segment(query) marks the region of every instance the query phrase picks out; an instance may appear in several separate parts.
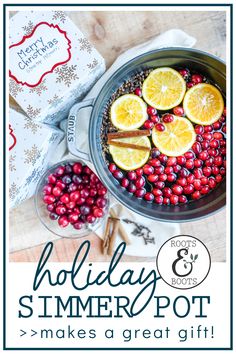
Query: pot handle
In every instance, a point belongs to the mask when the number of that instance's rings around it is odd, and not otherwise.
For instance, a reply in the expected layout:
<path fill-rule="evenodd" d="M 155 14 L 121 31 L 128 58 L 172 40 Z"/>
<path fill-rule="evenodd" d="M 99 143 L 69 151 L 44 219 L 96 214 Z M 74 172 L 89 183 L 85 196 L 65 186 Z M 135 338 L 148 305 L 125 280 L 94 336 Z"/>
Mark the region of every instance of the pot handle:
<path fill-rule="evenodd" d="M 74 155 L 82 159 L 89 161 L 91 161 L 90 158 L 89 154 L 83 151 L 79 150 L 76 146 L 76 127 L 77 119 L 79 119 L 79 114 L 78 114 L 81 109 L 87 107 L 93 107 L 95 98 L 92 99 L 88 99 L 78 103 L 74 105 L 71 109 L 69 113 L 67 124 L 67 144 L 69 152 Z"/>

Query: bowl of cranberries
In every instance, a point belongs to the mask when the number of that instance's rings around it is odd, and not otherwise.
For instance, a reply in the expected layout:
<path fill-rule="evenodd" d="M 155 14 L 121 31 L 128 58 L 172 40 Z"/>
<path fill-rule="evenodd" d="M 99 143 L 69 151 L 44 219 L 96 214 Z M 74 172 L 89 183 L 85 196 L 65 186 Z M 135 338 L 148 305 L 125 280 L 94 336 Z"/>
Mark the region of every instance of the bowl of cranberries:
<path fill-rule="evenodd" d="M 112 195 L 122 204 L 135 212 L 152 219 L 167 222 L 186 222 L 206 217 L 218 211 L 226 205 L 226 121 L 227 117 L 226 106 L 226 67 L 224 62 L 216 57 L 198 50 L 182 48 L 169 48 L 151 51 L 136 57 L 117 70 L 107 81 L 95 99 L 81 102 L 73 107 L 70 115 L 75 127 L 80 118 L 79 112 L 83 107 L 92 106 L 88 135 L 89 151 L 89 158 L 93 164 L 99 177 Z M 68 147 L 71 153 L 82 159 L 81 151 L 75 149 L 76 139 L 70 139 L 71 127 L 68 124 Z"/>
<path fill-rule="evenodd" d="M 95 231 L 107 214 L 109 206 L 109 202 L 107 190 L 97 176 L 84 162 L 76 160 L 68 160 L 57 164 L 48 169 L 39 182 L 37 188 L 35 196 L 35 203 L 37 214 L 43 225 L 49 230 L 55 234 L 62 237 L 82 237 L 88 235 L 91 231 Z"/>

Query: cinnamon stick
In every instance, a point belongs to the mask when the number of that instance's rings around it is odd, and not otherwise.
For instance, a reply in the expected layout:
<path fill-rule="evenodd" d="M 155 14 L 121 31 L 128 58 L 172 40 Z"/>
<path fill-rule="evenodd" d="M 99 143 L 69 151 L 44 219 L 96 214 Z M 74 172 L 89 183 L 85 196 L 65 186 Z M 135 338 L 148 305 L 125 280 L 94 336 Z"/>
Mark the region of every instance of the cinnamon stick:
<path fill-rule="evenodd" d="M 120 131 L 112 133 L 108 133 L 107 136 L 108 140 L 110 140 L 124 138 L 147 136 L 149 136 L 151 135 L 151 131 L 149 130 L 135 130 L 133 131 Z"/>
<path fill-rule="evenodd" d="M 114 219 L 113 222 L 113 227 L 111 235 L 109 241 L 110 241 L 108 247 L 108 255 L 112 255 L 113 250 L 115 243 L 115 241 L 116 239 L 119 226 L 119 221 L 118 219 Z"/>
<path fill-rule="evenodd" d="M 132 244 L 131 243 L 131 242 L 128 235 L 125 230 L 125 229 L 121 223 L 119 223 L 119 227 L 118 231 L 120 235 L 120 236 L 124 242 L 128 245 Z M 114 210 L 112 209 L 110 209 L 110 216 L 111 214 L 112 218 L 115 218 L 116 216 L 116 214 Z"/>
<path fill-rule="evenodd" d="M 112 221 L 110 217 L 107 220 L 107 222 L 105 230 L 103 242 L 102 246 L 103 254 L 106 254 L 109 246 L 110 233 L 110 229 L 111 223 Z"/>
<path fill-rule="evenodd" d="M 150 148 L 149 147 L 133 144 L 123 142 L 114 140 L 108 140 L 108 144 L 111 145 L 119 147 L 129 148 L 131 149 L 145 151 L 150 151 Z"/>

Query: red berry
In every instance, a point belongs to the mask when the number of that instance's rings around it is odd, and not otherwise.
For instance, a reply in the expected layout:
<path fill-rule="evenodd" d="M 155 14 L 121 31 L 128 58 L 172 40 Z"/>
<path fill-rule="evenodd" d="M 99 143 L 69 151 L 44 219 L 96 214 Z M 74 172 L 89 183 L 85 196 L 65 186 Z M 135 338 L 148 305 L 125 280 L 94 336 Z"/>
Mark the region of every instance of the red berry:
<path fill-rule="evenodd" d="M 170 199 L 166 197 L 164 197 L 163 200 L 163 204 L 165 205 L 169 205 L 170 203 Z"/>
<path fill-rule="evenodd" d="M 171 166 L 167 166 L 164 170 L 165 173 L 168 174 L 169 174 L 173 172 L 173 167 Z"/>
<path fill-rule="evenodd" d="M 147 164 L 145 166 L 144 164 L 143 171 L 145 175 L 148 175 L 153 174 L 154 170 L 155 169 L 151 166 Z"/>
<path fill-rule="evenodd" d="M 153 158 L 157 158 L 160 154 L 160 152 L 158 148 L 153 148 L 151 152 L 151 157 Z"/>
<path fill-rule="evenodd" d="M 155 196 L 151 193 L 149 192 L 144 195 L 144 199 L 147 201 L 151 201 L 149 202 L 153 201 L 154 197 Z"/>
<path fill-rule="evenodd" d="M 203 134 L 204 131 L 204 127 L 201 125 L 197 125 L 196 124 L 195 129 L 196 134 Z"/>
<path fill-rule="evenodd" d="M 213 189 L 216 187 L 216 182 L 214 178 L 215 177 L 213 177 L 209 178 L 209 182 L 208 180 L 209 186 L 212 190 Z"/>
<path fill-rule="evenodd" d="M 217 174 L 215 178 L 216 182 L 219 183 L 223 180 L 221 179 L 223 179 L 221 174 Z"/>
<path fill-rule="evenodd" d="M 213 123 L 213 125 L 212 125 L 215 130 L 219 130 L 221 127 L 221 122 L 217 121 L 218 122 Z"/>
<path fill-rule="evenodd" d="M 200 191 L 196 190 L 198 191 L 194 191 L 191 196 L 192 198 L 192 199 L 196 200 L 200 198 L 201 196 L 201 195 Z"/>
<path fill-rule="evenodd" d="M 226 107 L 224 107 L 223 114 L 226 118 Z"/>
<path fill-rule="evenodd" d="M 219 144 L 219 141 L 215 139 L 211 140 L 209 144 L 211 148 L 218 148 Z"/>
<path fill-rule="evenodd" d="M 85 198 L 80 197 L 77 201 L 77 205 L 83 205 L 85 202 Z"/>
<path fill-rule="evenodd" d="M 58 219 L 58 215 L 55 213 L 51 212 L 49 215 L 50 219 L 53 220 L 57 220 Z"/>
<path fill-rule="evenodd" d="M 184 187 L 183 188 L 184 194 L 188 194 L 186 195 L 191 194 L 194 192 L 194 186 L 191 184 L 188 185 Z"/>
<path fill-rule="evenodd" d="M 167 166 L 173 166 L 177 164 L 177 158 L 175 157 L 169 157 L 167 161 Z"/>
<path fill-rule="evenodd" d="M 190 184 L 192 184 L 195 179 L 195 176 L 192 174 L 190 174 L 187 178 L 187 182 Z"/>
<path fill-rule="evenodd" d="M 78 162 L 79 163 L 74 163 L 72 169 L 73 167 L 73 171 L 75 174 L 79 174 L 78 175 L 82 173 L 82 168 L 83 170 L 82 164 Z"/>
<path fill-rule="evenodd" d="M 174 116 L 171 114 L 167 113 L 163 115 L 162 118 L 163 122 L 166 123 L 170 123 L 174 121 Z"/>
<path fill-rule="evenodd" d="M 128 192 L 133 194 L 136 190 L 136 186 L 132 183 L 130 183 L 128 187 Z"/>
<path fill-rule="evenodd" d="M 183 187 L 187 185 L 187 179 L 183 177 L 184 178 L 178 178 L 176 182 L 178 184 Z"/>
<path fill-rule="evenodd" d="M 72 214 L 68 215 L 68 218 L 69 222 L 73 224 L 74 223 L 78 221 L 79 215 L 75 213 L 70 213 Z"/>
<path fill-rule="evenodd" d="M 159 122 L 160 120 L 160 118 L 156 115 L 151 115 L 150 117 L 151 121 L 155 124 Z"/>
<path fill-rule="evenodd" d="M 115 164 L 114 163 L 110 163 L 108 168 L 111 173 L 115 173 L 114 172 L 116 169 L 117 168 Z"/>
<path fill-rule="evenodd" d="M 143 177 L 139 177 L 135 182 L 135 184 L 136 188 L 140 189 L 141 188 L 145 185 L 145 181 Z"/>
<path fill-rule="evenodd" d="M 159 177 L 157 176 L 159 175 L 152 174 L 147 177 L 147 178 L 149 182 L 153 183 L 157 182 Z"/>
<path fill-rule="evenodd" d="M 199 159 L 195 159 L 194 162 L 194 167 L 199 168 L 203 165 L 203 161 Z"/>
<path fill-rule="evenodd" d="M 75 202 L 70 201 L 70 202 L 66 204 L 66 207 L 67 209 L 71 209 L 75 208 L 76 204 Z"/>
<path fill-rule="evenodd" d="M 193 169 L 194 167 L 194 160 L 190 159 L 187 160 L 185 165 L 187 169 Z"/>
<path fill-rule="evenodd" d="M 103 186 L 98 189 L 98 194 L 99 196 L 103 196 L 106 195 L 107 191 L 106 187 Z"/>
<path fill-rule="evenodd" d="M 166 186 L 163 190 L 163 195 L 166 197 L 170 197 L 172 195 L 172 191 L 171 188 L 167 187 Z"/>
<path fill-rule="evenodd" d="M 183 192 L 183 187 L 179 185 L 176 184 L 172 186 L 172 190 L 174 194 L 179 195 L 181 195 Z"/>
<path fill-rule="evenodd" d="M 46 204 L 50 204 L 54 203 L 56 199 L 55 196 L 51 195 L 45 195 L 43 198 L 44 203 Z"/>
<path fill-rule="evenodd" d="M 53 204 L 48 204 L 47 206 L 47 210 L 50 212 L 54 211 L 55 207 L 55 205 Z"/>
<path fill-rule="evenodd" d="M 198 74 L 193 74 L 191 77 L 191 79 L 194 84 L 198 84 L 202 82 L 203 80 L 202 76 Z"/>
<path fill-rule="evenodd" d="M 207 151 L 201 151 L 198 156 L 200 160 L 201 159 L 203 161 L 207 160 L 208 159 L 208 155 Z"/>
<path fill-rule="evenodd" d="M 184 155 L 186 159 L 193 159 L 195 156 L 193 152 L 189 151 L 184 154 Z"/>
<path fill-rule="evenodd" d="M 59 177 L 63 175 L 65 171 L 65 167 L 63 166 L 58 166 L 55 170 L 55 172 L 54 170 L 55 175 Z"/>
<path fill-rule="evenodd" d="M 51 174 L 47 177 L 48 183 L 55 184 L 57 181 L 56 175 L 55 177 L 53 174 Z"/>
<path fill-rule="evenodd" d="M 209 142 L 204 140 L 201 144 L 202 147 L 205 151 L 209 146 Z"/>
<path fill-rule="evenodd" d="M 157 111 L 156 108 L 149 106 L 147 108 L 147 112 L 149 116 L 154 115 L 156 115 Z"/>
<path fill-rule="evenodd" d="M 67 226 L 68 226 L 69 222 L 66 216 L 61 216 L 60 218 L 59 216 L 58 222 L 59 226 L 63 227 L 63 228 Z"/>
<path fill-rule="evenodd" d="M 192 147 L 192 151 L 193 150 L 195 154 L 199 154 L 201 152 L 202 148 L 200 143 L 199 142 L 195 142 Z"/>
<path fill-rule="evenodd" d="M 197 178 L 198 179 L 202 177 L 203 174 L 202 169 L 198 168 L 194 169 L 194 173 L 193 171 L 195 178 Z"/>
<path fill-rule="evenodd" d="M 53 185 L 51 184 L 46 184 L 43 188 L 43 194 L 46 195 L 50 195 L 52 192 Z"/>
<path fill-rule="evenodd" d="M 60 201 L 65 204 L 69 203 L 70 199 L 69 194 L 64 194 L 60 197 Z"/>
<path fill-rule="evenodd" d="M 127 178 L 132 181 L 137 179 L 137 176 L 135 172 L 133 171 L 129 171 L 127 174 Z"/>
<path fill-rule="evenodd" d="M 177 195 L 171 195 L 170 198 L 170 203 L 173 205 L 177 205 L 178 203 L 179 198 L 178 197 Z"/>
<path fill-rule="evenodd" d="M 202 136 L 204 140 L 211 140 L 213 135 L 211 134 L 213 133 L 203 133 Z"/>
<path fill-rule="evenodd" d="M 121 181 L 121 185 L 123 188 L 127 188 L 129 184 L 129 180 L 127 178 L 123 178 Z"/>
<path fill-rule="evenodd" d="M 115 170 L 113 174 L 113 175 L 117 180 L 118 178 L 118 180 L 123 178 L 123 173 L 119 170 Z"/>
<path fill-rule="evenodd" d="M 73 223 L 73 227 L 77 230 L 80 230 L 83 226 L 83 222 L 81 221 L 76 222 L 74 225 Z"/>
<path fill-rule="evenodd" d="M 183 156 L 178 156 L 177 159 L 177 163 L 182 166 L 183 165 L 185 164 L 186 160 L 187 159 Z"/>
<path fill-rule="evenodd" d="M 197 190 L 201 190 L 202 186 L 201 184 L 201 180 L 199 179 L 195 179 L 193 182 L 194 189 Z"/>
<path fill-rule="evenodd" d="M 161 196 L 156 196 L 154 199 L 157 204 L 162 205 L 163 203 L 163 197 Z"/>
<path fill-rule="evenodd" d="M 56 187 L 61 188 L 59 189 L 64 190 L 66 187 L 65 183 L 61 182 L 63 181 L 58 180 L 56 184 Z"/>
<path fill-rule="evenodd" d="M 150 161 L 149 159 L 149 164 L 154 167 L 156 167 L 160 166 L 161 163 L 160 160 L 156 159 L 151 159 Z"/>
<path fill-rule="evenodd" d="M 187 78 L 187 77 L 189 73 L 188 69 L 180 69 L 179 72 L 182 77 Z"/>
<path fill-rule="evenodd" d="M 52 194 L 57 197 L 61 195 L 62 191 L 59 187 L 55 186 L 52 191 Z"/>
<path fill-rule="evenodd" d="M 94 203 L 94 198 L 90 197 L 89 196 L 86 200 L 86 204 L 91 205 L 95 204 Z"/>
<path fill-rule="evenodd" d="M 203 167 L 203 172 L 206 177 L 209 177 L 210 176 L 212 171 L 211 168 L 212 167 Z"/>
<path fill-rule="evenodd" d="M 67 210 L 65 206 L 64 205 L 60 205 L 56 207 L 56 211 L 57 215 L 61 215 L 65 214 Z"/>
<path fill-rule="evenodd" d="M 144 127 L 147 129 L 152 129 L 154 127 L 154 123 L 150 120 L 146 120 L 144 123 Z"/>
<path fill-rule="evenodd" d="M 211 125 L 206 125 L 208 126 L 204 126 L 204 132 L 208 132 L 206 133 L 211 132 L 212 132 L 213 128 Z"/>
<path fill-rule="evenodd" d="M 219 140 L 223 139 L 223 134 L 219 132 L 217 132 L 213 133 L 214 140 L 215 139 Z"/>
<path fill-rule="evenodd" d="M 223 162 L 223 160 L 221 156 L 218 156 L 214 158 L 214 164 L 217 166 L 221 166 Z"/>
<path fill-rule="evenodd" d="M 176 174 L 172 173 L 170 174 L 168 174 L 167 177 L 167 181 L 171 183 L 175 181 L 177 177 L 176 178 Z"/>
<path fill-rule="evenodd" d="M 143 188 L 139 188 L 141 189 L 137 189 L 135 192 L 135 196 L 138 198 L 142 198 L 146 193 L 146 190 Z"/>
<path fill-rule="evenodd" d="M 208 178 L 205 176 L 204 175 L 201 179 L 201 184 L 203 185 L 207 185 L 208 183 Z"/>
<path fill-rule="evenodd" d="M 167 180 L 167 175 L 163 173 L 159 175 L 159 181 L 164 182 Z"/>
<path fill-rule="evenodd" d="M 208 194 L 210 190 L 210 189 L 208 185 L 204 185 L 201 190 L 201 194 Z"/>
<path fill-rule="evenodd" d="M 165 126 L 161 123 L 159 123 L 155 125 L 156 130 L 161 131 L 159 132 L 163 132 L 165 130 Z"/>
<path fill-rule="evenodd" d="M 75 202 L 80 198 L 80 193 L 82 198 L 83 197 L 85 196 L 82 196 L 82 194 L 83 190 L 80 191 L 82 192 L 77 191 L 70 193 L 70 201 Z M 88 194 L 87 197 L 89 194 L 88 192 Z"/>
<path fill-rule="evenodd" d="M 186 196 L 182 195 L 180 195 L 179 198 L 179 203 L 185 203 L 183 204 L 187 203 L 188 200 Z"/>
<path fill-rule="evenodd" d="M 162 189 L 166 186 L 165 185 L 164 181 L 159 181 L 155 183 L 155 186 L 160 189 Z"/>
<path fill-rule="evenodd" d="M 179 106 L 177 106 L 173 108 L 173 111 L 174 115 L 179 116 L 183 116 L 184 115 L 184 111 L 183 107 Z"/>
<path fill-rule="evenodd" d="M 96 205 L 100 208 L 104 208 L 107 204 L 107 199 L 103 197 L 98 197 L 96 201 Z"/>
<path fill-rule="evenodd" d="M 101 208 L 97 208 L 93 210 L 93 214 L 96 218 L 100 218 L 103 217 L 104 213 L 102 209 Z"/>
<path fill-rule="evenodd" d="M 89 215 L 86 217 L 86 221 L 90 224 L 93 224 L 95 222 L 96 218 L 94 215 Z"/>
<path fill-rule="evenodd" d="M 135 95 L 136 95 L 140 97 L 142 96 L 142 92 L 141 88 L 137 87 L 139 88 L 136 88 L 134 91 Z"/>
<path fill-rule="evenodd" d="M 136 171 L 137 176 L 142 176 L 143 174 L 143 169 L 142 168 L 138 168 Z"/>
<path fill-rule="evenodd" d="M 211 157 L 205 161 L 205 166 L 210 167 L 213 165 L 213 158 Z"/>
<path fill-rule="evenodd" d="M 157 188 L 153 188 L 152 192 L 155 197 L 160 196 L 162 196 L 163 192 L 159 189 Z"/>
<path fill-rule="evenodd" d="M 189 82 L 186 84 L 187 88 L 190 88 L 194 86 L 194 83 L 193 82 Z"/>
<path fill-rule="evenodd" d="M 92 187 L 89 191 L 89 195 L 92 197 L 93 197 L 97 195 L 97 190 L 93 188 Z"/>
<path fill-rule="evenodd" d="M 168 158 L 166 155 L 162 154 L 159 155 L 159 161 L 160 159 L 161 163 L 167 163 L 165 162 L 169 159 Z"/>
<path fill-rule="evenodd" d="M 160 165 L 162 166 L 159 166 L 155 168 L 155 172 L 156 174 L 160 174 L 164 172 L 164 166 Z"/>

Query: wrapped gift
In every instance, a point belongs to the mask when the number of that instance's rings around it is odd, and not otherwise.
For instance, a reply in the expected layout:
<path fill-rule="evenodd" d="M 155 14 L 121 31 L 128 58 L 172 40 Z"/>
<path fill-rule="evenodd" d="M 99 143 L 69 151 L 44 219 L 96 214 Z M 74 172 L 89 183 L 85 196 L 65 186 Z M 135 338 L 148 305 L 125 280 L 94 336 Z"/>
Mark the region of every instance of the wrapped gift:
<path fill-rule="evenodd" d="M 9 89 L 11 95 L 31 119 L 38 122 L 42 122 L 50 124 L 54 124 L 58 122 L 67 115 L 70 108 L 76 100 L 81 99 L 105 70 L 105 62 L 102 57 L 65 13 L 61 11 L 20 11 L 10 19 L 10 44 L 9 49 L 10 53 L 9 74 Z"/>
<path fill-rule="evenodd" d="M 56 128 L 34 122 L 30 118 L 10 109 L 9 126 L 9 170 L 10 176 L 9 187 L 10 207 L 14 207 L 34 194 L 38 181 L 47 168 L 51 157 L 56 145 L 60 142 L 64 135 L 62 131 Z"/>

